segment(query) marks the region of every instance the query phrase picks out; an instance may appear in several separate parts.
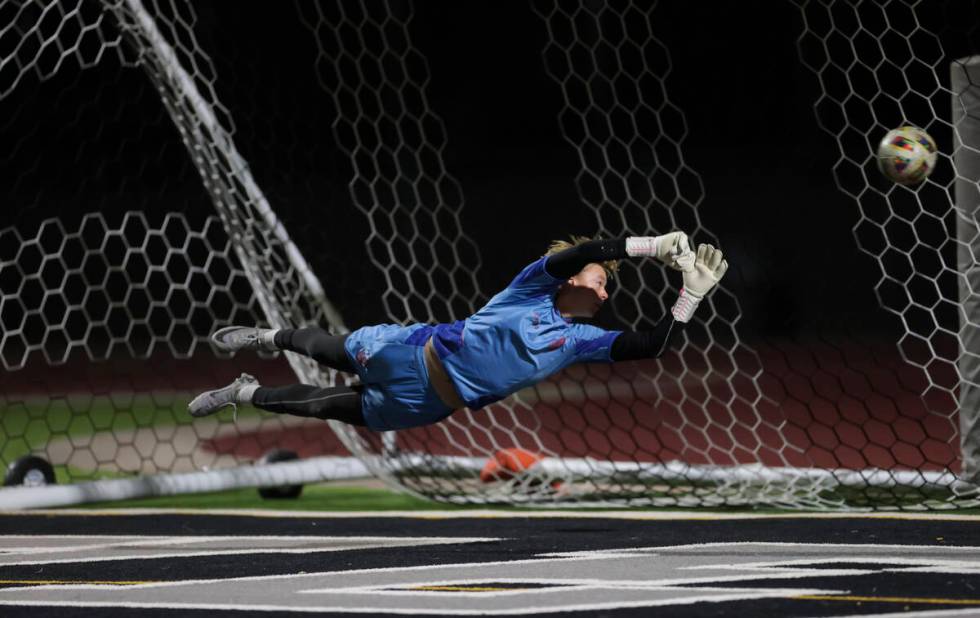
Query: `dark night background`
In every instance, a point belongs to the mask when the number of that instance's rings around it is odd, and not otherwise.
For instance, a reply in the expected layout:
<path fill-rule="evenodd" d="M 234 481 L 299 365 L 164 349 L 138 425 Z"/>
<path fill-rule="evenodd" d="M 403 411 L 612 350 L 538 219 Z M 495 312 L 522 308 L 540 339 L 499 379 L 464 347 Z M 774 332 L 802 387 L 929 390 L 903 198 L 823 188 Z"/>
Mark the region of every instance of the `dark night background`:
<path fill-rule="evenodd" d="M 748 340 L 848 333 L 895 339 L 899 322 L 879 308 L 873 289 L 880 275 L 875 259 L 858 251 L 851 230 L 860 217 L 855 203 L 836 189 L 831 171 L 839 156 L 836 142 L 816 123 L 813 105 L 821 90 L 812 72 L 801 64 L 796 43 L 803 29 L 800 8 L 790 1 L 690 2 L 671 0 L 658 3 L 651 16 L 655 35 L 668 47 L 673 68 L 665 80 L 668 96 L 686 116 L 687 134 L 681 146 L 687 164 L 701 175 L 705 197 L 698 208 L 703 224 L 715 234 L 732 267 L 726 282 L 743 307 L 740 334 Z M 541 61 L 547 38 L 543 20 L 528 3 L 483 1 L 391 3 L 397 13 L 414 9 L 409 35 L 428 63 L 427 95 L 432 111 L 444 121 L 447 141 L 443 156 L 447 172 L 458 181 L 463 196 L 462 229 L 477 243 L 483 259 L 477 282 L 486 298 L 502 287 L 553 238 L 595 232 L 595 216 L 580 200 L 574 180 L 580 166 L 575 150 L 562 137 L 558 118 L 563 96 Z M 351 203 L 351 165 L 332 128 L 338 108 L 318 82 L 316 41 L 297 13 L 311 14 L 313 5 L 246 1 L 194 3 L 196 39 L 215 67 L 199 67 L 234 123 L 236 143 L 260 184 L 351 327 L 388 320 L 380 298 L 388 284 L 367 257 L 368 221 Z M 1 163 L 5 186 L 2 224 L 15 226 L 28 237 L 44 217 L 60 215 L 69 231 L 84 213 L 98 211 L 109 219 L 126 210 L 143 210 L 152 221 L 167 210 L 178 210 L 196 221 L 214 212 L 162 106 L 142 73 L 112 61 L 80 73 L 70 61 L 40 86 L 31 78 L 2 103 L 4 143 L 14 145 Z M 621 326 L 607 310 L 599 322 L 608 327 Z M 873 169 L 868 182 L 887 187 Z M 955 13 L 939 11 L 937 21 Z M 202 336 L 213 324 L 200 324 Z"/>
<path fill-rule="evenodd" d="M 819 91 L 814 75 L 800 63 L 795 42 L 803 29 L 799 8 L 790 2 L 667 2 L 660 2 L 652 14 L 654 31 L 670 51 L 673 68 L 665 84 L 670 98 L 686 115 L 688 135 L 682 147 L 689 165 L 701 175 L 706 191 L 700 210 L 705 227 L 715 233 L 733 265 L 729 282 L 744 307 L 744 332 L 786 337 L 823 328 L 839 330 L 845 297 L 855 331 L 871 328 L 882 321 L 871 287 L 878 278 L 872 258 L 856 254 L 850 229 L 857 221 L 856 204 L 835 189 L 831 169 L 838 156 L 836 144 L 815 122 L 813 104 Z M 540 254 L 548 240 L 572 233 L 593 235 L 596 221 L 577 195 L 574 180 L 580 166 L 575 150 L 562 138 L 557 117 L 562 103 L 560 90 L 543 69 L 542 52 L 547 40 L 543 22 L 527 2 L 415 2 L 412 39 L 428 61 L 431 74 L 428 92 L 433 109 L 445 121 L 448 143 L 444 158 L 449 172 L 459 180 L 465 201 L 462 228 L 480 244 L 483 260 L 480 280 L 489 297 L 528 262 Z M 274 16 L 246 3 L 231 17 L 238 44 L 246 31 L 263 40 L 277 23 L 268 18 L 293 19 L 285 10 Z M 376 277 L 366 278 L 356 310 L 345 312 L 353 324 L 383 319 L 378 303 L 370 301 L 385 285 Z M 333 155 L 330 169 L 331 211 L 348 207 L 346 166 L 342 155 Z M 294 113 L 305 118 L 332 115 L 330 105 L 318 108 L 301 94 L 288 97 Z M 238 48 L 238 53 L 255 52 L 237 63 L 254 68 L 268 65 L 266 45 Z M 290 88 L 304 83 L 306 66 L 290 63 Z M 309 36 L 278 37 L 278 44 L 300 47 L 311 44 Z M 368 234 L 363 216 L 349 220 L 361 239 Z M 330 216 L 322 217 L 298 225 L 330 226 Z M 333 272 L 321 272 L 329 290 Z M 343 250 L 356 259 L 359 246 Z M 310 52 L 296 49 L 297 56 L 306 58 Z"/>
<path fill-rule="evenodd" d="M 812 105 L 818 88 L 812 73 L 800 64 L 795 42 L 801 30 L 800 10 L 790 2 L 661 2 L 653 13 L 655 31 L 669 49 L 674 68 L 666 83 L 669 96 L 686 115 L 689 134 L 682 147 L 690 165 L 700 173 L 706 187 L 700 215 L 706 227 L 716 233 L 733 266 L 730 285 L 736 286 L 750 329 L 781 336 L 812 328 L 830 310 L 840 310 L 831 293 L 858 279 L 864 283 L 855 291 L 859 304 L 874 314 L 872 259 L 855 258 L 850 230 L 856 221 L 856 205 L 836 190 L 830 170 L 836 158 L 836 144 L 816 125 Z M 561 136 L 557 115 L 563 102 L 558 87 L 545 73 L 541 54 L 547 39 L 542 19 L 525 2 L 419 2 L 412 23 L 413 41 L 428 61 L 431 77 L 427 90 L 433 110 L 445 121 L 448 143 L 444 158 L 449 172 L 459 180 L 464 198 L 463 228 L 481 246 L 483 265 L 480 279 L 488 296 L 503 286 L 553 238 L 573 233 L 592 235 L 596 221 L 577 195 L 574 180 L 580 165 L 574 150 Z M 246 31 L 263 40 L 282 18 L 284 31 L 294 16 L 285 10 L 275 16 L 246 2 L 229 19 L 239 45 Z M 348 170 L 341 153 L 331 153 L 329 166 L 330 212 L 350 209 L 346 185 Z M 356 310 L 345 312 L 352 324 L 382 320 L 381 306 L 370 300 L 385 288 L 376 276 L 366 279 Z M 309 98 L 285 95 L 290 104 L 284 111 L 304 118 L 331 117 L 332 107 L 320 94 Z M 237 48 L 239 54 L 254 53 L 236 62 L 256 71 L 268 65 L 268 45 Z M 311 37 L 279 36 L 276 47 L 296 46 L 296 56 L 310 58 Z M 290 62 L 288 87 L 304 93 L 307 66 Z M 363 216 L 347 219 L 362 240 L 368 232 Z M 322 215 L 293 225 L 330 226 L 332 215 Z M 355 262 L 361 250 L 357 244 L 343 250 Z M 329 290 L 333 272 L 320 272 Z M 260 176 L 262 164 L 249 157 Z M 853 277 L 854 266 L 866 271 Z M 236 93 L 236 102 L 250 95 Z"/>

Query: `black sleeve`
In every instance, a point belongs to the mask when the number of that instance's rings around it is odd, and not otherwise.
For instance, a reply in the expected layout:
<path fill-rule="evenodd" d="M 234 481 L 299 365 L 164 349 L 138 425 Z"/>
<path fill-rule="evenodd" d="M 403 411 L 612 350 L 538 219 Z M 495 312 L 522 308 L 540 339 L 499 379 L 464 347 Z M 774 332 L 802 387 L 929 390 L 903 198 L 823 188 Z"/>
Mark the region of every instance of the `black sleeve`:
<path fill-rule="evenodd" d="M 669 314 L 658 322 L 651 331 L 635 332 L 627 331 L 623 332 L 614 339 L 610 351 L 610 358 L 614 361 L 637 360 L 647 358 L 656 358 L 662 355 L 669 347 L 676 334 L 683 330 L 684 323 L 675 321 L 673 315 Z"/>
<path fill-rule="evenodd" d="M 590 263 L 600 263 L 605 261 L 622 259 L 628 257 L 626 251 L 626 238 L 598 240 L 588 241 L 550 256 L 546 260 L 544 266 L 547 273 L 558 279 L 563 279 L 571 277 L 579 272 Z"/>

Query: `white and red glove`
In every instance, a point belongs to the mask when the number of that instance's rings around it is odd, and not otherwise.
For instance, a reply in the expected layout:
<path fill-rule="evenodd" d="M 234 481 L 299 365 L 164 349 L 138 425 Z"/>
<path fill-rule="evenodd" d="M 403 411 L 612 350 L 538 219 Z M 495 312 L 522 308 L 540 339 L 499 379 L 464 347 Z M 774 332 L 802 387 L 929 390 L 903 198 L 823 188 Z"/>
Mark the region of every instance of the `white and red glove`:
<path fill-rule="evenodd" d="M 655 257 L 668 266 L 677 270 L 685 270 L 678 262 L 679 257 L 691 252 L 687 235 L 683 232 L 672 232 L 661 236 L 637 237 L 627 237 L 626 242 L 626 254 L 631 257 Z"/>
<path fill-rule="evenodd" d="M 683 279 L 684 285 L 677 300 L 672 309 L 672 313 L 676 321 L 685 323 L 689 321 L 703 298 L 714 288 L 724 275 L 728 268 L 728 263 L 724 260 L 722 250 L 715 249 L 712 245 L 702 244 L 698 246 L 696 258 L 690 249 L 687 255 L 678 256 L 675 261 L 679 264 L 687 267 L 683 269 Z"/>

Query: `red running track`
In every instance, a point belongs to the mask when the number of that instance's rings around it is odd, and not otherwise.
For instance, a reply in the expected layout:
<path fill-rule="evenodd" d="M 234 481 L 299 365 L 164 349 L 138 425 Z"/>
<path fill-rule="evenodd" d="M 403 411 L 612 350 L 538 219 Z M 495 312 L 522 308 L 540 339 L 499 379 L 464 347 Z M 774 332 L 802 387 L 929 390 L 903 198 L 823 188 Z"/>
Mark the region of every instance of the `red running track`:
<path fill-rule="evenodd" d="M 574 366 L 512 400 L 513 406 L 494 405 L 474 413 L 456 413 L 450 422 L 399 433 L 400 448 L 450 455 L 482 455 L 514 445 L 562 456 L 649 462 L 677 460 L 693 464 L 761 463 L 772 466 L 902 469 L 959 470 L 957 394 L 955 367 L 935 360 L 927 371 L 904 362 L 894 345 L 782 341 L 731 354 L 719 348 L 700 352 L 689 346 L 683 356 L 674 352 L 658 361 Z M 118 395 L 124 407 L 127 393 L 152 393 L 165 407 L 181 398 L 174 393 L 191 393 L 225 383 L 246 370 L 266 384 L 287 384 L 295 379 L 285 362 L 243 356 L 233 361 L 215 359 L 207 352 L 183 361 L 160 354 L 145 362 L 118 358 L 95 364 L 77 355 L 64 365 L 49 367 L 42 358 L 33 358 L 25 370 L 0 373 L 0 404 L 11 404 L 28 397 L 66 398 L 75 393 Z M 347 453 L 327 424 L 311 423 L 295 430 L 233 434 L 204 443 L 205 449 L 254 457 L 275 446 L 292 448 L 304 456 Z M 379 446 L 378 436 L 365 432 L 365 438 Z"/>

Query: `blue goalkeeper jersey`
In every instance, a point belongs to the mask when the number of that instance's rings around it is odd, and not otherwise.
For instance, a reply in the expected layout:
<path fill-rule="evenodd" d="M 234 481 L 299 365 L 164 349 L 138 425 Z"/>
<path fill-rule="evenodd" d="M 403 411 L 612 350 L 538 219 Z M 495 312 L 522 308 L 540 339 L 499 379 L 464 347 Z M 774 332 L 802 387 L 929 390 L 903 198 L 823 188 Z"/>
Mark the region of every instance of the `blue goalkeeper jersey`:
<path fill-rule="evenodd" d="M 589 325 L 576 323 L 561 316 L 554 303 L 556 293 L 564 280 L 553 277 L 544 269 L 546 258 L 542 257 L 528 266 L 501 292 L 467 320 L 435 326 L 432 338 L 434 346 L 449 376 L 468 408 L 477 409 L 540 381 L 573 363 L 588 362 L 611 362 L 610 347 L 621 331 L 609 331 Z"/>

